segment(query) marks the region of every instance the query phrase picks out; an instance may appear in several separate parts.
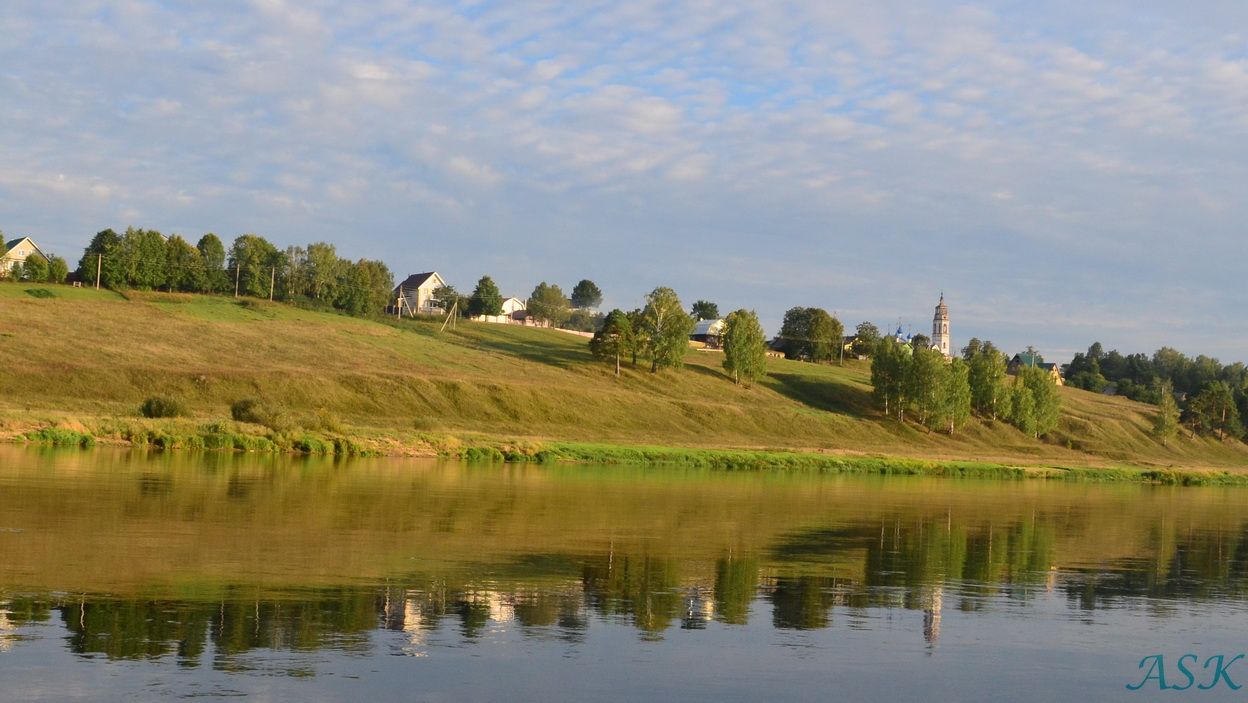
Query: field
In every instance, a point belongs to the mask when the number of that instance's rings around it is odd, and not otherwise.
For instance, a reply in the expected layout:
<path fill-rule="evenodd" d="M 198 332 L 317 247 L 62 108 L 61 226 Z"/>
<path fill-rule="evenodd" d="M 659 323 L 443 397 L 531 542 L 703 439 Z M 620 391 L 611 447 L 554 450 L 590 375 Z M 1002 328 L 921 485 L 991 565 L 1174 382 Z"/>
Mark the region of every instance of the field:
<path fill-rule="evenodd" d="M 0 379 L 0 436 L 15 438 L 46 427 L 64 428 L 109 441 L 132 440 L 143 432 L 192 433 L 207 423 L 261 435 L 267 430 L 231 423 L 230 404 L 248 397 L 282 408 L 293 431 L 348 436 L 368 449 L 384 453 L 434 453 L 472 445 L 535 448 L 558 443 L 591 456 L 593 446 L 605 456 L 615 447 L 643 446 L 707 450 L 816 452 L 845 457 L 889 457 L 1029 466 L 1228 469 L 1248 464 L 1248 448 L 1242 443 L 1183 437 L 1165 447 L 1150 437 L 1151 407 L 1123 399 L 1063 388 L 1064 415 L 1056 433 L 1039 442 L 1002 423 L 975 421 L 954 437 L 882 418 L 872 406 L 867 362 L 851 361 L 840 367 L 771 359 L 766 379 L 754 388 L 736 387 L 722 371 L 718 353 L 690 350 L 684 368 L 655 374 L 626 367 L 621 377 L 589 355 L 584 338 L 557 331 L 459 321 L 456 329 L 442 332 L 434 321 L 364 320 L 259 301 L 159 293 L 117 293 L 65 286 L 0 285 L 0 347 L 7 365 Z M 172 420 L 143 420 L 137 410 L 145 398 L 161 393 L 184 402 L 190 416 Z"/>

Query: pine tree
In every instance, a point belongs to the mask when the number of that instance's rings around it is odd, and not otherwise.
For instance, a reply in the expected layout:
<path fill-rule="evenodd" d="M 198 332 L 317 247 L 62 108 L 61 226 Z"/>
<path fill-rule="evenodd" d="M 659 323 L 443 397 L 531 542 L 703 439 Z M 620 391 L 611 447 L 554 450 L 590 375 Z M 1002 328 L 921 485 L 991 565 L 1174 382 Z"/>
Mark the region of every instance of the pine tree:
<path fill-rule="evenodd" d="M 619 309 L 614 309 L 604 319 L 602 326 L 596 331 L 589 343 L 590 350 L 595 357 L 606 360 L 610 358 L 614 360 L 616 376 L 620 376 L 620 361 L 624 353 L 631 351 L 635 343 L 634 331 L 628 315 Z"/>

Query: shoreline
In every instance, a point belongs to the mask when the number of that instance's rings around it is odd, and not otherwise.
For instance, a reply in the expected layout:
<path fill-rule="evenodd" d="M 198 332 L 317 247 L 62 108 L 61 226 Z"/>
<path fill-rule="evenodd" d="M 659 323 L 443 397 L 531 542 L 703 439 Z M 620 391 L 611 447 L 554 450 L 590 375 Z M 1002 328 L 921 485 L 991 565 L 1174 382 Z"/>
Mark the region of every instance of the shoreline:
<path fill-rule="evenodd" d="M 162 421 L 100 418 L 87 422 L 32 423 L 26 428 L 4 427 L 0 441 L 31 446 L 89 449 L 98 446 L 161 451 L 255 453 L 334 457 L 369 457 L 446 458 L 477 464 L 560 463 L 694 468 L 721 471 L 806 472 L 849 475 L 912 476 L 1006 480 L 1034 479 L 1094 482 L 1129 482 L 1162 485 L 1248 486 L 1248 473 L 1219 468 L 1146 467 L 1128 463 L 1106 466 L 1065 466 L 1040 463 L 904 456 L 785 448 L 714 448 L 547 439 L 510 439 L 473 433 L 433 432 L 363 432 L 341 427 L 334 431 L 300 429 L 282 433 L 244 423 L 221 421 L 202 423 L 186 418 Z"/>

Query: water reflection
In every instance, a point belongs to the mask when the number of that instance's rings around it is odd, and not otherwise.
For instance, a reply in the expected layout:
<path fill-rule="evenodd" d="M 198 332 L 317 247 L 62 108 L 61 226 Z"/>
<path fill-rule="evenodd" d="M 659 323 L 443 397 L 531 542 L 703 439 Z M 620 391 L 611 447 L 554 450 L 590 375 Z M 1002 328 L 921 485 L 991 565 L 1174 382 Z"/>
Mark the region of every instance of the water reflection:
<path fill-rule="evenodd" d="M 78 655 L 120 660 L 170 658 L 182 666 L 236 671 L 255 650 L 372 654 L 380 631 L 394 634 L 403 654 L 420 655 L 439 642 L 472 647 L 504 633 L 577 645 L 599 624 L 627 624 L 641 640 L 662 640 L 678 632 L 768 624 L 773 631 L 870 630 L 883 613 L 913 614 L 913 638 L 932 646 L 939 642 L 951 611 L 971 615 L 1028 608 L 1037 598 L 1062 600 L 1073 613 L 1112 610 L 1145 600 L 1159 619 L 1174 613 L 1176 604 L 1241 603 L 1248 592 L 1248 524 L 1244 492 L 1210 489 L 715 474 L 573 467 L 480 469 L 440 464 L 357 463 L 352 465 L 218 456 L 200 466 L 194 459 L 122 454 L 11 455 L 0 475 L 8 499 L 0 508 L 0 650 L 21 647 L 21 634 L 40 624 L 64 628 L 66 648 Z"/>

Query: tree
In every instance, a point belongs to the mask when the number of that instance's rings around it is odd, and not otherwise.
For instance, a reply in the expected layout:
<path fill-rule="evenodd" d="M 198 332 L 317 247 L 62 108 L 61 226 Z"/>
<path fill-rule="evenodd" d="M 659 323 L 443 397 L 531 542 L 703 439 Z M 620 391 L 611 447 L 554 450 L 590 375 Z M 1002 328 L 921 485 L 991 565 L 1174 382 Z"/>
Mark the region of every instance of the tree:
<path fill-rule="evenodd" d="M 979 346 L 978 351 L 968 358 L 968 375 L 973 409 L 982 416 L 990 417 L 995 421 L 1002 412 L 1001 401 L 1008 396 L 1008 390 L 1004 385 L 1007 368 L 1005 355 L 997 350 L 993 344 L 985 341 Z"/>
<path fill-rule="evenodd" d="M 906 390 L 905 394 L 914 405 L 920 424 L 928 425 L 941 402 L 943 392 L 942 383 L 945 373 L 945 365 L 943 356 L 940 352 L 924 347 L 914 347 L 905 380 Z"/>
<path fill-rule="evenodd" d="M 558 285 L 549 285 L 545 282 L 541 282 L 535 288 L 530 296 L 527 306 L 528 313 L 536 319 L 557 327 L 563 324 L 567 320 L 570 313 L 569 302 Z"/>
<path fill-rule="evenodd" d="M 99 286 L 114 289 L 126 285 L 125 264 L 122 254 L 122 238 L 110 228 L 99 232 L 94 236 L 86 249 L 78 267 L 79 277 L 86 283 L 94 286 L 97 282 L 97 269 L 99 273 Z"/>
<path fill-rule="evenodd" d="M 716 320 L 720 319 L 720 314 L 716 303 L 705 300 L 698 300 L 692 305 L 690 315 L 696 320 Z"/>
<path fill-rule="evenodd" d="M 156 289 L 166 284 L 168 279 L 165 238 L 157 231 L 130 227 L 122 238 L 122 256 L 124 261 L 126 285 L 141 289 Z"/>
<path fill-rule="evenodd" d="M 766 361 L 766 342 L 765 335 L 755 311 L 740 309 L 729 314 L 725 321 L 725 326 L 722 336 L 722 341 L 724 356 L 723 366 L 737 385 L 743 382 L 748 387 L 765 373 Z"/>
<path fill-rule="evenodd" d="M 928 336 L 921 334 L 915 334 L 911 337 L 910 344 L 913 348 L 917 349 L 921 348 L 926 349 L 930 349 L 932 345 L 931 339 Z"/>
<path fill-rule="evenodd" d="M 1221 381 L 1210 381 L 1204 388 L 1189 404 L 1189 412 L 1192 416 L 1194 429 L 1200 432 L 1210 434 L 1216 432 L 1218 439 L 1222 441 L 1228 433 L 1233 437 L 1240 437 L 1243 432 L 1237 405 L 1234 401 L 1234 394 L 1228 385 Z"/>
<path fill-rule="evenodd" d="M 213 233 L 206 233 L 199 240 L 196 247 L 199 251 L 204 272 L 203 286 L 203 292 L 217 294 L 224 292 L 229 288 L 230 278 L 225 270 L 226 254 L 222 241 Z"/>
<path fill-rule="evenodd" d="M 244 234 L 235 239 L 230 249 L 229 270 L 237 278 L 239 294 L 268 298 L 273 269 L 277 266 L 280 254 L 276 248 L 264 238 L 253 234 Z"/>
<path fill-rule="evenodd" d="M 642 309 L 637 308 L 627 313 L 627 317 L 633 334 L 629 350 L 631 361 L 631 366 L 635 368 L 637 365 L 638 357 L 642 350 L 644 342 L 641 336 L 643 327 L 644 313 Z"/>
<path fill-rule="evenodd" d="M 180 236 L 174 235 L 165 242 L 166 252 L 166 278 L 164 285 L 167 290 L 190 292 L 203 290 L 206 285 L 202 258 L 199 251 Z"/>
<path fill-rule="evenodd" d="M 448 313 L 454 309 L 457 309 L 459 315 L 464 316 L 468 315 L 468 297 L 461 294 L 453 287 L 449 285 L 445 285 L 439 287 L 432 292 L 431 296 L 433 300 L 438 302 L 441 308 Z"/>
<path fill-rule="evenodd" d="M 809 348 L 809 359 L 814 362 L 829 362 L 840 357 L 844 334 L 844 329 L 841 322 L 821 308 L 807 308 L 808 318 Z"/>
<path fill-rule="evenodd" d="M 809 358 L 810 344 L 810 316 L 809 309 L 801 306 L 791 308 L 785 313 L 779 335 L 781 348 L 786 358 L 800 360 Z"/>
<path fill-rule="evenodd" d="M 584 332 L 594 332 L 600 328 L 605 318 L 603 313 L 584 308 L 576 308 L 571 310 L 568 318 L 562 328 Z"/>
<path fill-rule="evenodd" d="M 48 260 L 48 275 L 47 280 L 51 283 L 64 283 L 68 276 L 68 266 L 66 260 L 62 257 L 54 255 Z M 0 249 L 4 247 L 0 241 Z M 2 257 L 4 252 L 0 251 Z M 0 234 L 1 239 L 3 234 Z"/>
<path fill-rule="evenodd" d="M 1014 385 L 1012 401 L 1013 405 L 1011 423 L 1023 431 L 1037 438 L 1053 430 L 1060 419 L 1061 400 L 1054 380 L 1047 372 L 1037 367 L 1025 367 L 1020 369 Z"/>
<path fill-rule="evenodd" d="M 620 358 L 633 347 L 635 341 L 634 336 L 634 330 L 627 314 L 618 309 L 614 309 L 605 318 L 602 325 L 595 333 L 589 344 L 591 352 L 595 357 L 602 359 L 614 359 L 616 376 L 620 375 Z"/>
<path fill-rule="evenodd" d="M 364 300 L 365 304 L 363 312 L 358 314 L 381 314 L 391 302 L 390 296 L 395 287 L 394 276 L 386 264 L 378 260 L 359 259 L 353 266 L 358 272 L 357 280 L 363 287 Z"/>
<path fill-rule="evenodd" d="M 501 314 L 503 298 L 495 282 L 488 276 L 481 276 L 469 300 L 468 309 L 470 316 L 493 316 Z"/>
<path fill-rule="evenodd" d="M 661 368 L 681 366 L 688 347 L 689 337 L 696 324 L 695 320 L 684 312 L 683 306 L 674 290 L 667 287 L 660 287 L 653 290 L 647 297 L 647 303 L 642 315 L 641 336 L 644 340 L 646 350 L 651 359 L 651 371 L 656 372 Z"/>
<path fill-rule="evenodd" d="M 881 336 L 879 329 L 872 323 L 864 321 L 858 324 L 856 328 L 856 332 L 853 344 L 853 351 L 855 355 L 862 356 L 869 356 L 875 348 Z"/>
<path fill-rule="evenodd" d="M 947 426 L 950 436 L 969 420 L 971 415 L 971 392 L 969 380 L 969 365 L 962 359 L 955 358 L 945 366 L 941 397 L 936 414 L 942 425 Z"/>
<path fill-rule="evenodd" d="M 1169 441 L 1177 437 L 1180 413 L 1174 397 L 1173 384 L 1168 380 L 1163 380 L 1158 382 L 1157 390 L 1159 395 L 1158 411 L 1153 424 L 1153 436 L 1167 446 Z"/>
<path fill-rule="evenodd" d="M 334 245 L 323 242 L 308 244 L 305 254 L 303 277 L 305 277 L 307 293 L 316 300 L 333 300 L 336 292 L 333 288 L 340 280 L 345 268 L 352 265 L 338 256 Z"/>
<path fill-rule="evenodd" d="M 16 268 L 14 277 L 16 280 L 25 281 L 33 283 L 40 283 L 48 281 L 48 261 L 38 254 L 31 254 L 20 266 Z"/>
<path fill-rule="evenodd" d="M 586 309 L 597 308 L 602 302 L 602 292 L 595 283 L 587 279 L 583 279 L 577 283 L 572 292 L 571 297 L 571 306 L 580 309 Z"/>
<path fill-rule="evenodd" d="M 878 341 L 871 355 L 871 379 L 874 397 L 886 416 L 902 419 L 906 403 L 907 378 L 912 350 L 898 343 L 891 337 L 883 337 Z"/>

